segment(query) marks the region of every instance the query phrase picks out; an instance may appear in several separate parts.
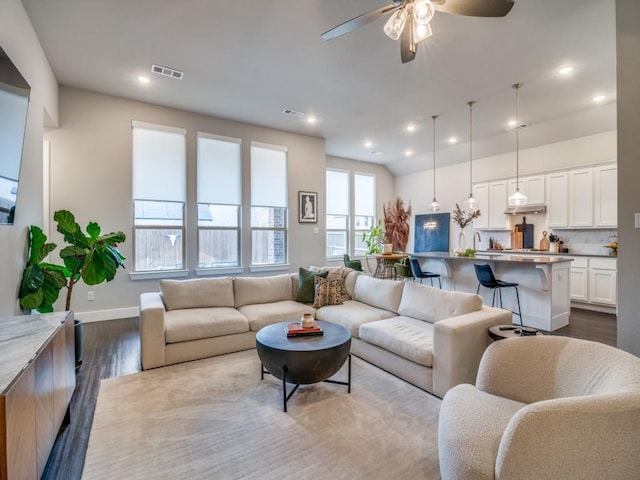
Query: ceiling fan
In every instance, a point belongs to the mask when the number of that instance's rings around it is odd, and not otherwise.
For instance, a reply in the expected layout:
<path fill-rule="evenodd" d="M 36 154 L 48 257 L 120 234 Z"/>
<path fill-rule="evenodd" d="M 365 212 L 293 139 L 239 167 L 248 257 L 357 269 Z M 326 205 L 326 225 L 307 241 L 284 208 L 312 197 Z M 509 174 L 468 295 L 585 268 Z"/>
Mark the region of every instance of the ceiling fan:
<path fill-rule="evenodd" d="M 384 31 L 391 39 L 396 40 L 400 39 L 402 63 L 407 63 L 415 58 L 418 43 L 431 36 L 432 32 L 429 23 L 436 11 L 452 14 L 483 17 L 502 17 L 508 14 L 514 4 L 514 0 L 393 0 L 391 4 L 372 10 L 349 20 L 329 30 L 320 36 L 325 40 L 333 39 L 374 21 L 387 14 L 392 13 L 384 27 Z"/>

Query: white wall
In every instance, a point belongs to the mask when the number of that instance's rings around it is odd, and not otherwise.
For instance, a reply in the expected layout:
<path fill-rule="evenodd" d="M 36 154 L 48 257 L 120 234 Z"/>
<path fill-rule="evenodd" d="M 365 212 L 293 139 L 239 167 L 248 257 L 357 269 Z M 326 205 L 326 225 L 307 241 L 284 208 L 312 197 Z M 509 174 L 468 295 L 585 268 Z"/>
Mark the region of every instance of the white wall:
<path fill-rule="evenodd" d="M 44 118 L 55 125 L 58 115 L 58 86 L 35 33 L 20 0 L 1 0 L 0 5 L 0 44 L 32 88 L 26 127 L 15 220 L 14 225 L 0 225 L 0 310 L 0 315 L 13 315 L 19 313 L 17 297 L 26 255 L 28 226 L 34 224 L 42 226 L 43 221 L 42 174 L 42 139 Z"/>
<path fill-rule="evenodd" d="M 66 87 L 60 89 L 60 128 L 47 132 L 45 137 L 50 146 L 51 167 L 50 190 L 50 210 L 70 209 L 83 227 L 91 220 L 97 220 L 104 231 L 123 230 L 128 238 L 120 247 L 127 259 L 128 271 L 120 271 L 113 282 L 93 287 L 78 284 L 74 293 L 72 308 L 86 319 L 110 318 L 119 314 L 127 315 L 138 305 L 140 293 L 157 290 L 157 280 L 132 281 L 127 273 L 131 269 L 133 256 L 131 198 L 131 119 L 187 129 L 187 224 L 186 235 L 187 267 L 192 273 L 197 264 L 196 237 L 194 229 L 188 226 L 196 224 L 195 209 L 188 207 L 195 204 L 196 166 L 196 133 L 200 131 L 243 139 L 243 205 L 249 205 L 249 152 L 251 140 L 288 147 L 289 217 L 289 257 L 290 271 L 297 271 L 299 266 L 325 264 L 325 171 L 327 165 L 359 172 L 375 173 L 378 179 L 378 205 L 394 198 L 394 180 L 384 166 L 335 158 L 326 159 L 323 139 L 284 132 Z M 319 192 L 318 224 L 298 224 L 297 195 L 299 190 Z M 245 248 L 242 260 L 247 275 L 251 260 L 249 250 Z M 243 245 L 250 245 L 250 229 L 244 228 L 242 240 Z M 95 301 L 87 302 L 87 290 L 95 291 Z M 244 208 L 245 228 L 248 224 L 248 209 Z M 59 240 L 59 235 L 53 232 L 52 241 Z M 264 274 L 276 274 L 284 272 L 268 272 Z"/>
<path fill-rule="evenodd" d="M 617 156 L 616 151 L 616 131 L 573 139 L 520 151 L 520 176 L 615 161 Z M 441 212 L 452 212 L 457 202 L 463 209 L 462 202 L 469 196 L 469 162 L 465 162 L 436 168 L 436 196 L 441 205 Z M 405 200 L 410 200 L 414 206 L 414 215 L 429 213 L 427 209 L 433 198 L 433 168 L 416 173 L 395 177 L 395 192 Z M 507 154 L 473 160 L 473 183 L 515 177 L 516 173 L 515 151 Z M 534 224 L 534 245 L 538 243 L 543 230 L 546 230 L 546 215 L 527 215 L 527 223 Z M 452 223 L 450 230 L 450 250 L 458 247 L 459 226 Z M 472 245 L 473 231 L 469 225 L 465 230 L 467 249 Z M 487 248 L 489 235 L 483 233 L 481 248 Z M 522 222 L 522 216 L 518 215 L 509 220 L 514 224 Z M 413 250 L 413 223 L 408 250 Z M 481 204 L 479 209 L 485 214 Z"/>
<path fill-rule="evenodd" d="M 618 238 L 620 246 L 618 253 L 618 346 L 640 357 L 640 286 L 640 255 L 637 250 L 640 245 L 640 230 L 634 227 L 634 216 L 640 212 L 640 198 L 638 194 L 640 175 L 640 92 L 638 88 L 638 77 L 640 73 L 640 22 L 640 3 L 636 0 L 616 0 L 617 48 L 618 141 Z"/>

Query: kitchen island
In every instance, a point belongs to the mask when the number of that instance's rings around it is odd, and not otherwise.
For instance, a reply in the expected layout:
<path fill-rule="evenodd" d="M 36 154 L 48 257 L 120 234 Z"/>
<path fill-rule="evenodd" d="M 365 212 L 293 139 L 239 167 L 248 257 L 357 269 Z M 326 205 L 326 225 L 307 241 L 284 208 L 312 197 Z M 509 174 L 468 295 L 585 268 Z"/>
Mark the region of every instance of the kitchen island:
<path fill-rule="evenodd" d="M 423 269 L 441 274 L 447 289 L 472 293 L 476 293 L 478 285 L 474 264 L 490 264 L 497 279 L 519 284 L 520 303 L 522 310 L 522 321 L 524 325 L 547 331 L 553 331 L 568 324 L 570 305 L 570 263 L 573 259 L 558 256 L 502 254 L 488 253 L 479 253 L 473 257 L 454 256 L 446 252 L 423 252 L 410 254 L 420 260 Z M 504 289 L 502 293 L 504 308 L 513 311 L 517 311 L 515 292 L 513 289 Z M 480 292 L 485 304 L 490 305 L 493 294 L 492 290 L 480 286 Z M 515 314 L 513 321 L 518 324 L 521 320 Z"/>

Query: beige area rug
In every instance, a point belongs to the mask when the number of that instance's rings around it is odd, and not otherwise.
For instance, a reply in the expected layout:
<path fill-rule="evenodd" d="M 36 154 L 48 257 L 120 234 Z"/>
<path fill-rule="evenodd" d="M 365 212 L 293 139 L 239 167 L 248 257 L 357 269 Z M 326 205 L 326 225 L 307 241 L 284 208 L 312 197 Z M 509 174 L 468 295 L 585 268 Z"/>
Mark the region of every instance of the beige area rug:
<path fill-rule="evenodd" d="M 281 382 L 269 375 L 260 381 L 260 364 L 255 349 L 157 369 L 102 381 L 83 474 L 84 479 L 312 479 L 439 479 L 437 444 L 437 425 L 440 400 L 356 357 L 352 357 L 352 394 L 344 386 L 326 383 L 301 386 L 289 401 L 288 414 L 282 411 Z M 346 366 L 333 378 L 346 380 Z"/>

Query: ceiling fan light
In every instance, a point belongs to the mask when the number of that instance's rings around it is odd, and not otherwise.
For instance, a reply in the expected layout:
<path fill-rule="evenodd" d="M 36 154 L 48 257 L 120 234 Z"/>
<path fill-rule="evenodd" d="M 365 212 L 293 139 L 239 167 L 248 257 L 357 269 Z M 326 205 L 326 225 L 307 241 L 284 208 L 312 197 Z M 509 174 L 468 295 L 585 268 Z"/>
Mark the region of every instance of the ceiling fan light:
<path fill-rule="evenodd" d="M 509 206 L 521 206 L 526 205 L 527 201 L 527 196 L 520 192 L 519 188 L 517 188 L 515 192 L 509 197 L 508 202 Z"/>
<path fill-rule="evenodd" d="M 415 0 L 413 4 L 413 15 L 415 22 L 424 25 L 428 24 L 434 16 L 435 9 L 433 5 L 430 0 Z"/>
<path fill-rule="evenodd" d="M 432 30 L 429 24 L 420 24 L 414 21 L 413 26 L 414 42 L 417 43 L 424 40 L 432 35 Z"/>
<path fill-rule="evenodd" d="M 407 10 L 404 8 L 400 8 L 393 13 L 386 23 L 384 27 L 384 31 L 387 36 L 393 40 L 398 40 L 404 28 L 407 18 Z"/>

